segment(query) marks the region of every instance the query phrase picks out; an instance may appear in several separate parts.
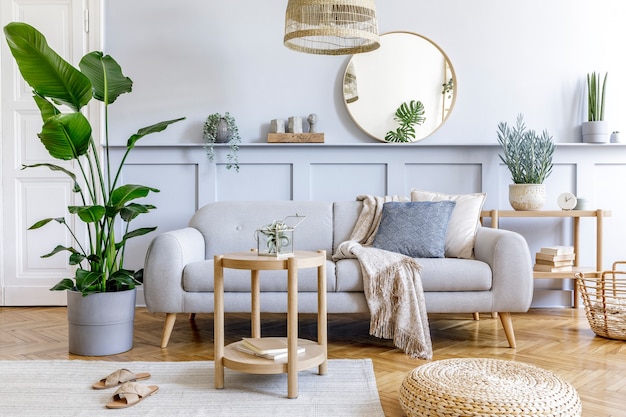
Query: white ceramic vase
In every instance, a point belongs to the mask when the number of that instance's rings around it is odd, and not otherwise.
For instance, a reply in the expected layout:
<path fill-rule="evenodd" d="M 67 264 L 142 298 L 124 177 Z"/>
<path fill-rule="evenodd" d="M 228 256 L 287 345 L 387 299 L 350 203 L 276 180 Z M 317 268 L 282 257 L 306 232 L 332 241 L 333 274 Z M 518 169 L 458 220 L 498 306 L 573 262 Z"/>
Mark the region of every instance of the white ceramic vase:
<path fill-rule="evenodd" d="M 546 199 L 546 190 L 544 184 L 509 184 L 509 201 L 513 209 L 520 211 L 526 211 L 539 210 L 544 206 Z"/>

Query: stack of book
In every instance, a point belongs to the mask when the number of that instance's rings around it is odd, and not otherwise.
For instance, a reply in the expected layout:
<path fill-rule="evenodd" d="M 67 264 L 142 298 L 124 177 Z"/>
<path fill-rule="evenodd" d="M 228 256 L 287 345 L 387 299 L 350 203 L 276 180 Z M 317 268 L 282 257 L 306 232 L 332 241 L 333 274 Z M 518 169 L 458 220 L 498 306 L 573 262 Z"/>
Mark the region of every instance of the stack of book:
<path fill-rule="evenodd" d="M 572 271 L 575 258 L 574 248 L 571 246 L 552 246 L 550 247 L 542 247 L 538 253 L 536 253 L 536 262 L 534 266 L 534 271 L 541 272 L 565 272 Z"/>
<path fill-rule="evenodd" d="M 236 345 L 236 349 L 242 352 L 267 359 L 274 360 L 286 359 L 288 356 L 287 339 L 278 337 L 269 337 L 265 338 L 243 338 L 241 342 Z M 297 354 L 306 352 L 304 347 L 298 346 Z"/>

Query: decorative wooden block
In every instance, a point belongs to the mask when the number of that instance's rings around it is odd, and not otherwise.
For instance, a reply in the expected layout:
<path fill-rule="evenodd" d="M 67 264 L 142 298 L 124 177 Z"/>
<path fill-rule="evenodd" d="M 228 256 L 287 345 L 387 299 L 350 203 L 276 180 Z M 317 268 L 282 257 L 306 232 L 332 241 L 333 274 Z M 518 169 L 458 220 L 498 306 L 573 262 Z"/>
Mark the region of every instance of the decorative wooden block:
<path fill-rule="evenodd" d="M 324 133 L 268 133 L 267 143 L 324 143 Z"/>

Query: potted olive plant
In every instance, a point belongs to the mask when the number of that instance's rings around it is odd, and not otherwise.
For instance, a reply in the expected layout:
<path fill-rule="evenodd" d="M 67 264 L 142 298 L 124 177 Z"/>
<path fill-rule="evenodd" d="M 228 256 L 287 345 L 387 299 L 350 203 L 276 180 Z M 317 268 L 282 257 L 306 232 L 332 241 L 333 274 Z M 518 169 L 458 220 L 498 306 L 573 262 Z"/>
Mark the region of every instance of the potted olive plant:
<path fill-rule="evenodd" d="M 44 36 L 29 24 L 14 22 L 5 26 L 4 31 L 10 50 L 24 79 L 31 87 L 43 121 L 42 129 L 38 136 L 52 158 L 72 162 L 77 168 L 73 171 L 52 163 L 41 163 L 23 166 L 24 169 L 48 169 L 66 174 L 73 182 L 80 203 L 67 207 L 67 215 L 74 216 L 85 225 L 86 235 L 84 239 L 71 229 L 65 217 L 42 219 L 29 228 L 36 229 L 54 221 L 65 226 L 74 238 L 74 245 L 67 247 L 59 245 L 44 257 L 62 253 L 69 253 L 69 264 L 75 266 L 75 277 L 62 279 L 52 290 L 68 290 L 69 349 L 71 353 L 93 356 L 108 355 L 132 349 L 133 324 L 135 303 L 135 286 L 142 282 L 142 270 L 132 271 L 124 268 L 124 250 L 129 239 L 152 232 L 156 227 L 130 229 L 131 220 L 156 208 L 148 204 L 141 204 L 135 201 L 159 190 L 148 186 L 133 184 L 121 184 L 120 177 L 126 158 L 137 142 L 146 135 L 162 131 L 169 125 L 182 119 L 165 121 L 140 129 L 128 139 L 125 152 L 118 166 L 114 166 L 109 156 L 108 119 L 108 108 L 120 95 L 131 91 L 132 80 L 124 76 L 118 63 L 111 57 L 100 52 L 90 52 L 82 58 L 77 69 L 68 63 L 49 47 Z M 82 111 L 93 98 L 104 104 L 104 126 L 103 149 L 99 148 L 93 137 L 91 124 Z"/>
<path fill-rule="evenodd" d="M 601 83 L 600 73 L 587 73 L 587 102 L 588 106 L 587 117 L 587 121 L 582 123 L 583 142 L 590 143 L 605 143 L 609 141 L 609 124 L 604 118 L 607 79 L 608 73 L 605 73 Z"/>
<path fill-rule="evenodd" d="M 523 119 L 523 115 L 519 113 L 515 126 L 511 127 L 505 122 L 499 122 L 497 136 L 503 152 L 499 157 L 509 170 L 513 183 L 509 187 L 509 200 L 512 207 L 516 210 L 537 210 L 542 208 L 545 202 L 546 196 L 544 181 L 551 173 L 553 165 L 552 160 L 555 148 L 551 137 L 545 129 L 540 136 L 533 130 L 527 130 Z"/>

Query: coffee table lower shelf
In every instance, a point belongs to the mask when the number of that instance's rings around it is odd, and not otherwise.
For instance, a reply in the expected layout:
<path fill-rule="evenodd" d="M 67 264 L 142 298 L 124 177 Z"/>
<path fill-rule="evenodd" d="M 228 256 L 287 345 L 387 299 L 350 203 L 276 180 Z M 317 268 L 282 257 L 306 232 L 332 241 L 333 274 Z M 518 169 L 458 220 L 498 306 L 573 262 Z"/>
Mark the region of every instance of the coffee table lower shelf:
<path fill-rule="evenodd" d="M 243 342 L 235 342 L 226 346 L 224 350 L 223 365 L 227 368 L 243 372 L 257 374 L 273 374 L 288 373 L 288 363 L 287 358 L 276 360 L 267 359 L 242 352 L 236 349 L 236 346 Z M 326 360 L 326 353 L 324 347 L 313 341 L 305 339 L 298 339 L 298 347 L 305 347 L 305 352 L 298 354 L 297 369 L 299 371 L 311 368 L 321 364 Z M 285 343 L 287 343 L 287 338 L 285 337 Z"/>

